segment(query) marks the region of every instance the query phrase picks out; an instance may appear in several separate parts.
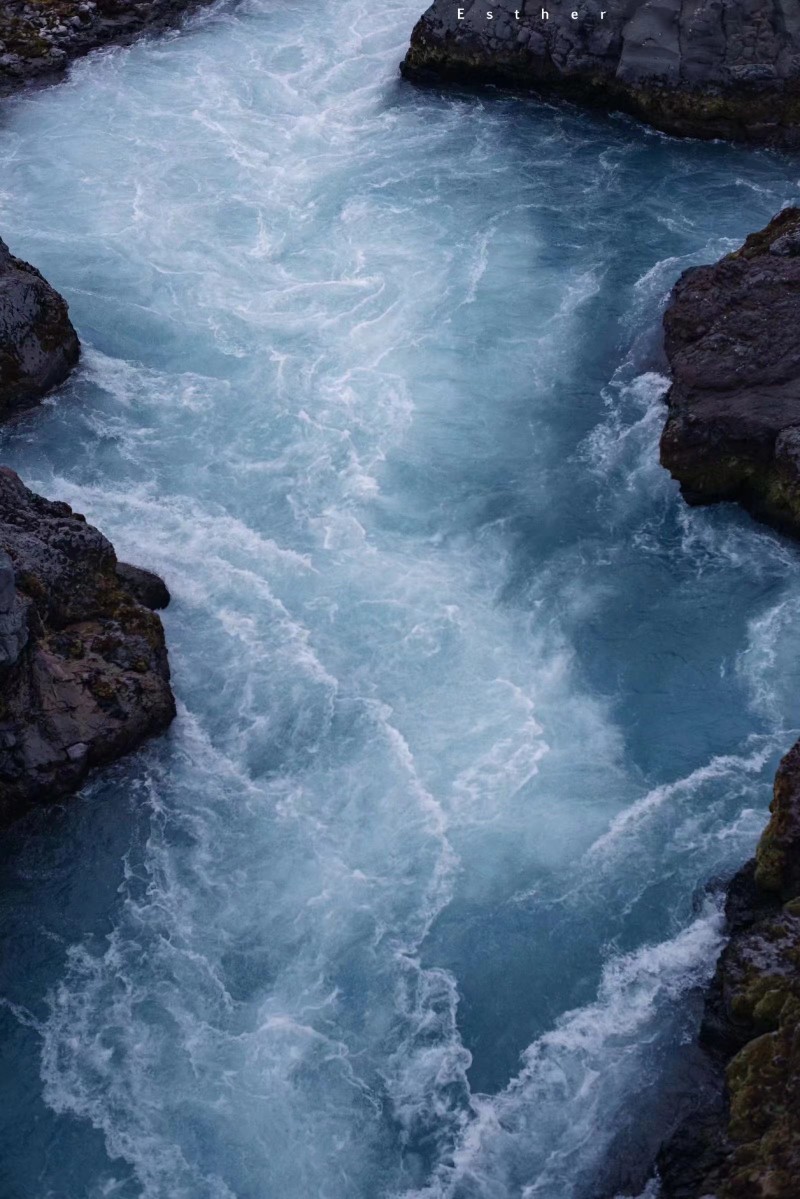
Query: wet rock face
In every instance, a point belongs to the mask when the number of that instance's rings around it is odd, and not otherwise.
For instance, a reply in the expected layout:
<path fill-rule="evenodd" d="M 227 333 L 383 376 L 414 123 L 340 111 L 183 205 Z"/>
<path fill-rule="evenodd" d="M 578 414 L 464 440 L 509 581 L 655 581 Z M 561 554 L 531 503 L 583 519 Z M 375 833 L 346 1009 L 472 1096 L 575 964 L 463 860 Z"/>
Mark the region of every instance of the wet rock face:
<path fill-rule="evenodd" d="M 13 256 L 0 239 L 0 421 L 15 410 L 35 404 L 43 394 L 64 381 L 79 359 L 79 341 L 69 318 L 66 303 L 35 268 Z"/>
<path fill-rule="evenodd" d="M 48 501 L 28 490 L 13 471 L 0 467 L 0 822 L 14 817 L 32 803 L 50 800 L 79 787 L 92 767 L 114 760 L 167 727 L 175 713 L 162 622 L 138 599 L 169 599 L 163 584 L 155 597 L 153 575 L 119 564 L 109 541 L 66 504 Z"/>
<path fill-rule="evenodd" d="M 719 1106 L 693 1117 L 661 1150 L 662 1199 L 797 1199 L 800 1172 L 800 742 L 783 758 L 776 776 L 770 818 L 753 859 L 728 887 L 726 910 L 730 935 L 708 994 L 700 1040 L 724 1070 Z M 800 347 L 796 333 L 800 319 L 800 209 L 787 209 L 734 253 L 714 265 L 690 270 L 678 282 L 665 317 L 666 346 L 674 381 L 667 398 L 669 413 L 661 443 L 661 457 L 692 504 L 737 499 L 756 516 L 800 536 Z"/>
<path fill-rule="evenodd" d="M 434 0 L 413 31 L 410 48 L 401 69 L 407 77 L 425 81 L 445 78 L 492 83 L 559 95 L 631 113 L 673 134 L 734 138 L 769 143 L 800 144 L 800 11 L 795 0 L 541 0 L 460 0 Z"/>
<path fill-rule="evenodd" d="M 159 576 L 152 572 L 126 563 L 117 563 L 117 575 L 139 603 L 152 610 L 166 609 L 170 601 L 170 594 L 165 583 Z"/>
<path fill-rule="evenodd" d="M 177 25 L 184 13 L 210 0 L 69 0 L 0 0 L 0 91 L 7 91 L 26 81 L 62 72 L 72 59 L 106 44 L 128 42 L 144 31 L 158 31 Z"/>
<path fill-rule="evenodd" d="M 771 819 L 761 839 L 755 859 L 738 874 L 729 887 L 727 905 L 730 939 L 721 956 L 708 998 L 701 1040 L 724 1066 L 725 1096 L 718 1109 L 691 1119 L 662 1150 L 659 1161 L 663 1199 L 796 1199 L 800 1170 L 800 870 L 800 742 L 782 760 L 776 776 Z"/>
<path fill-rule="evenodd" d="M 800 904 L 800 742 L 784 758 L 776 778 L 770 820 L 760 840 L 755 859 L 755 882 L 762 892 L 779 897 L 785 903 Z"/>
<path fill-rule="evenodd" d="M 782 211 L 765 230 L 751 236 L 742 248 L 714 265 L 690 270 L 678 281 L 665 317 L 666 348 L 674 380 L 667 398 L 669 415 L 661 440 L 661 462 L 679 482 L 687 502 L 701 504 L 722 500 L 738 500 L 757 516 L 795 535 L 800 534 L 800 341 L 795 334 L 800 320 L 800 208 Z"/>

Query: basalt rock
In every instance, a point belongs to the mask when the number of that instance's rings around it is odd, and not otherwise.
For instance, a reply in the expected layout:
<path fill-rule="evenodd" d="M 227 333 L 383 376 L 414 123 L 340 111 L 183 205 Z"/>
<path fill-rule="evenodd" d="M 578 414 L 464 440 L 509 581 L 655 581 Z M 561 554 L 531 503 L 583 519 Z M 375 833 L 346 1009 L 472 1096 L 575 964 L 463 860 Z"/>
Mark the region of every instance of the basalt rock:
<path fill-rule="evenodd" d="M 27 81 L 45 78 L 63 72 L 71 60 L 101 46 L 129 42 L 144 32 L 157 32 L 177 25 L 185 13 L 210 0 L 72 0 L 0 0 L 0 91 L 9 91 Z"/>
<path fill-rule="evenodd" d="M 693 1116 L 661 1151 L 662 1199 L 797 1199 L 800 1174 L 800 742 L 782 760 L 776 776 L 770 821 L 758 846 L 756 858 L 735 877 L 728 890 L 726 909 L 730 934 L 707 999 L 701 1041 L 724 1069 L 725 1086 L 722 1100 L 716 1109 Z"/>
<path fill-rule="evenodd" d="M 10 820 L 34 803 L 51 800 L 81 786 L 91 768 L 110 762 L 167 727 L 175 714 L 162 621 L 139 600 L 161 602 L 168 594 L 154 585 L 155 576 L 118 563 L 112 546 L 102 534 L 65 503 L 48 501 L 28 490 L 14 472 L 0 466 L 0 821 Z"/>
<path fill-rule="evenodd" d="M 152 610 L 158 610 L 166 608 L 170 602 L 170 594 L 164 581 L 156 573 L 125 563 L 117 563 L 117 574 L 120 579 L 128 588 L 139 603 Z"/>
<path fill-rule="evenodd" d="M 719 1068 L 720 1087 L 717 1104 L 693 1114 L 662 1149 L 659 1160 L 662 1199 L 798 1199 L 800 1172 L 800 741 L 782 760 L 776 776 L 770 819 L 753 858 L 728 885 L 726 908 L 729 936 L 706 1000 L 700 1041 Z M 661 460 L 679 481 L 685 498 L 694 504 L 737 499 L 758 517 L 800 536 L 800 347 L 795 336 L 800 316 L 800 209 L 786 209 L 738 250 L 714 265 L 690 270 L 678 281 L 665 317 L 666 347 L 674 380 L 667 398 L 669 413 L 661 443 Z"/>
<path fill-rule="evenodd" d="M 800 535 L 800 339 L 800 209 L 792 208 L 782 211 L 764 230 L 749 237 L 742 248 L 714 265 L 690 269 L 678 281 L 665 317 L 665 343 L 674 381 L 667 397 L 669 413 L 661 441 L 661 462 L 680 483 L 685 500 L 693 504 L 737 500 L 758 517 L 794 535 Z"/>
<path fill-rule="evenodd" d="M 800 10 L 795 0 L 535 0 L 435 0 L 413 30 L 410 47 L 401 69 L 406 77 L 420 81 L 451 80 L 495 84 L 560 96 L 632 114 L 670 133 L 709 138 L 734 138 L 764 143 L 797 145 L 800 141 Z"/>
<path fill-rule="evenodd" d="M 79 359 L 79 341 L 69 318 L 66 303 L 34 267 L 13 256 L 0 239 L 0 421 L 16 410 L 35 404 L 47 391 L 63 382 Z"/>

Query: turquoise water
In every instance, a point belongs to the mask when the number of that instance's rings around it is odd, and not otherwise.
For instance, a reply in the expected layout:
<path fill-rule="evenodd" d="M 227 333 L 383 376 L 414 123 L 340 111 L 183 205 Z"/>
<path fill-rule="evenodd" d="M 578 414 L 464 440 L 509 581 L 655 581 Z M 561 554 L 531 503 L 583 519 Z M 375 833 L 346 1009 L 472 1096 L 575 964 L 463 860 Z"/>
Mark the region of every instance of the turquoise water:
<path fill-rule="evenodd" d="M 2 458 L 45 495 L 67 499 L 112 537 L 120 556 L 162 572 L 174 595 L 165 617 L 180 715 L 169 735 L 91 783 L 81 796 L 6 833 L 2 857 L 1 1199 L 599 1199 L 640 1193 L 654 1145 L 704 1082 L 691 1042 L 699 1014 L 695 988 L 708 977 L 721 940 L 717 902 L 703 888 L 748 857 L 764 821 L 774 763 L 795 737 L 800 577 L 795 549 L 735 509 L 688 510 L 656 460 L 665 384 L 658 332 L 662 302 L 682 268 L 715 258 L 798 194 L 798 161 L 732 147 L 676 142 L 627 122 L 512 97 L 417 91 L 396 76 L 419 0 L 252 3 L 205 12 L 180 35 L 90 57 L 62 85 L 6 103 L 0 134 L 0 232 L 66 294 L 86 349 L 74 381 L 2 435 Z"/>

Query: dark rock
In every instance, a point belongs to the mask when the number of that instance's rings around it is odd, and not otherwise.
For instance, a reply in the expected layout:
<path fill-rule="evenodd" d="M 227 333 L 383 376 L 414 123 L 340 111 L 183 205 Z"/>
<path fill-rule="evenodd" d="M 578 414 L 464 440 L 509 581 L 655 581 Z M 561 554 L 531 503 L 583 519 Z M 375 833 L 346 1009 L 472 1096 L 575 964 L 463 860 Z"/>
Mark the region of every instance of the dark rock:
<path fill-rule="evenodd" d="M 760 921 L 774 916 L 781 909 L 780 901 L 773 895 L 762 890 L 756 882 L 756 864 L 754 858 L 738 872 L 728 884 L 725 909 L 727 929 L 731 945 Z M 734 1017 L 729 1004 L 727 991 L 723 984 L 725 972 L 718 970 L 707 991 L 704 1015 L 699 1038 L 701 1045 L 710 1053 L 724 1062 L 742 1047 L 750 1037 L 749 1029 L 742 1026 Z"/>
<path fill-rule="evenodd" d="M 729 937 L 707 995 L 699 1042 L 719 1067 L 719 1100 L 684 1124 L 662 1149 L 658 1160 L 663 1199 L 798 1199 L 800 1172 L 800 741 L 783 759 L 776 774 L 770 819 L 752 860 L 729 882 L 726 905 Z M 718 264 L 687 271 L 677 284 L 665 318 L 666 349 L 674 377 L 660 453 L 690 503 L 739 500 L 755 515 L 796 535 L 800 535 L 800 346 L 795 335 L 800 315 L 800 209 L 787 209 Z"/>
<path fill-rule="evenodd" d="M 435 0 L 413 30 L 410 48 L 401 68 L 405 76 L 422 82 L 446 79 L 495 84 L 560 96 L 630 113 L 669 132 L 681 135 L 746 139 L 755 142 L 790 144 L 800 143 L 800 10 L 794 0 L 607 0 L 498 0 L 462 0 L 460 21 L 458 0 Z"/>
<path fill-rule="evenodd" d="M 26 608 L 16 591 L 13 564 L 7 553 L 0 550 L 0 670 L 14 666 L 27 642 L 28 637 Z"/>
<path fill-rule="evenodd" d="M 662 1187 L 662 1195 L 675 1199 L 716 1199 L 707 1190 L 706 1182 L 723 1163 L 731 1147 L 725 1136 L 725 1123 L 720 1089 L 719 1099 L 713 1110 L 684 1122 L 659 1152 L 657 1165 Z"/>
<path fill-rule="evenodd" d="M 800 242 L 800 208 L 781 211 L 766 229 L 749 237 L 742 248 L 714 265 L 690 269 L 678 281 L 665 317 L 666 350 L 674 380 L 667 398 L 669 416 L 661 439 L 661 461 L 679 482 L 685 499 L 694 505 L 733 499 L 745 505 L 754 515 L 794 535 L 800 534 L 800 339 L 795 335 L 800 319 L 800 259 L 795 248 Z"/>
<path fill-rule="evenodd" d="M 797 1199 L 800 1170 L 800 873 L 800 742 L 783 758 L 776 775 L 771 819 L 759 843 L 756 858 L 731 880 L 726 907 L 730 937 L 719 961 L 707 1001 L 701 1041 L 720 1064 L 720 1098 L 681 1127 L 662 1148 L 658 1161 L 663 1199 Z"/>
<path fill-rule="evenodd" d="M 67 504 L 48 501 L 28 490 L 13 471 L 0 467 L 0 690 L 0 820 L 8 821 L 33 803 L 51 800 L 80 786 L 91 768 L 114 760 L 168 726 L 175 713 L 162 625 L 159 618 L 138 600 L 143 586 L 137 571 L 135 587 L 119 569 L 112 545 Z M 12 614 L 11 632 L 3 632 L 2 620 Z M 149 572 L 144 572 L 148 591 L 156 591 Z"/>
<path fill-rule="evenodd" d="M 185 14 L 210 0 L 42 0 L 41 0 L 0 0 L 0 91 L 9 91 L 30 80 L 45 80 L 64 71 L 70 61 L 104 45 L 126 43 L 145 32 L 158 32 L 178 25 Z"/>
<path fill-rule="evenodd" d="M 170 593 L 164 581 L 154 572 L 126 563 L 117 563 L 117 575 L 141 604 L 152 610 L 158 610 L 166 608 L 170 602 Z"/>
<path fill-rule="evenodd" d="M 0 421 L 16 410 L 35 404 L 47 391 L 63 382 L 79 359 L 79 341 L 69 318 L 66 303 L 35 268 L 11 255 L 5 243 L 0 240 Z"/>
<path fill-rule="evenodd" d="M 800 900 L 800 742 L 784 758 L 776 778 L 770 820 L 759 842 L 755 862 L 755 882 L 762 891 L 787 903 Z"/>

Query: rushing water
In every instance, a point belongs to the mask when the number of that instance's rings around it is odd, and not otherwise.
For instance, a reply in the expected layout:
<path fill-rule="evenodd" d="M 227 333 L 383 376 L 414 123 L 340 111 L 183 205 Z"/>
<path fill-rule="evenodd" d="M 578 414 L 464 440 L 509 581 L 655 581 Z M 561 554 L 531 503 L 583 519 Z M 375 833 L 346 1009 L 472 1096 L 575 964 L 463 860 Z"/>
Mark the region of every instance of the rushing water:
<path fill-rule="evenodd" d="M 416 91 L 395 73 L 420 0 L 252 2 L 203 14 L 181 35 L 91 57 L 64 84 L 7 103 L 0 132 L 0 230 L 67 295 L 86 348 L 81 371 L 52 401 L 3 433 L 2 457 L 44 494 L 67 499 L 112 537 L 121 556 L 163 572 L 174 596 L 165 618 L 180 712 L 173 730 L 58 810 L 36 815 L 4 838 L 2 898 L 2 1199 L 588 1199 L 641 1190 L 652 1147 L 703 1080 L 690 1043 L 698 1016 L 694 988 L 708 976 L 720 941 L 718 906 L 703 888 L 746 858 L 763 823 L 775 759 L 794 737 L 800 586 L 797 552 L 735 509 L 688 510 L 656 461 L 664 384 L 657 329 L 663 297 L 682 268 L 715 257 L 798 193 L 796 162 L 765 153 L 670 140 L 633 124 L 516 98 Z"/>

